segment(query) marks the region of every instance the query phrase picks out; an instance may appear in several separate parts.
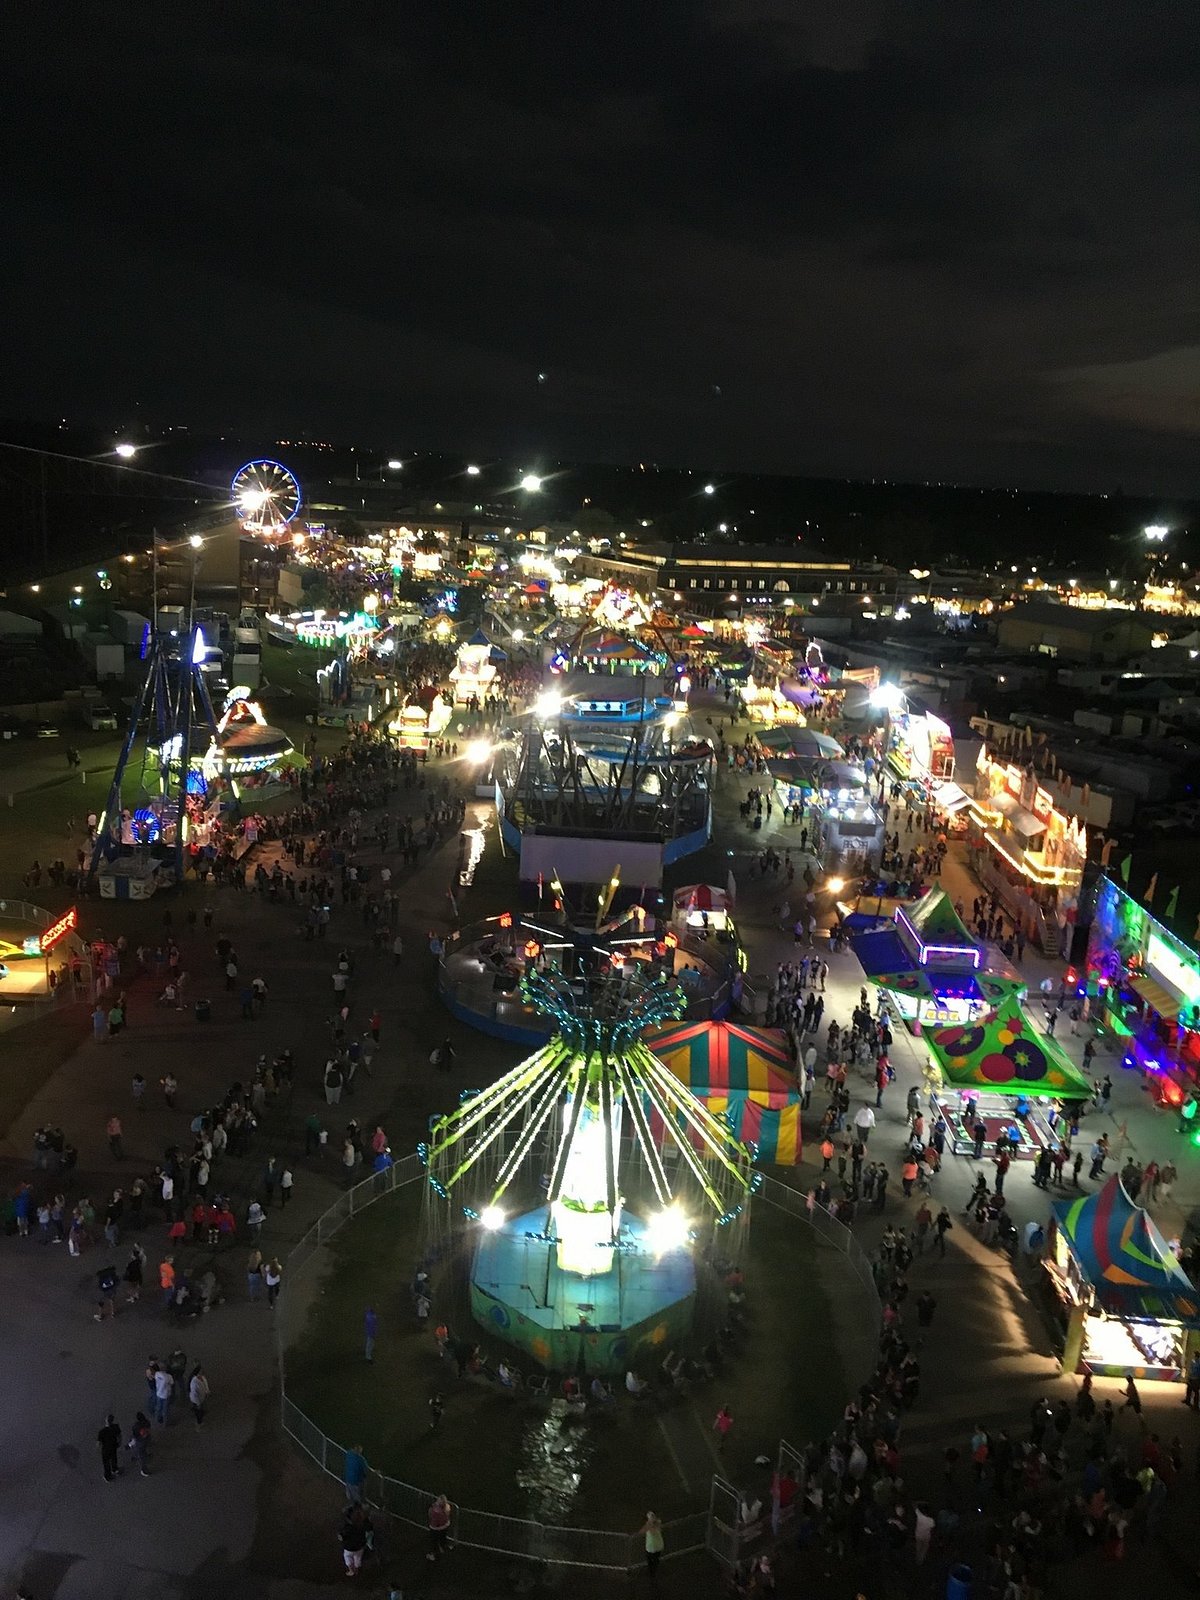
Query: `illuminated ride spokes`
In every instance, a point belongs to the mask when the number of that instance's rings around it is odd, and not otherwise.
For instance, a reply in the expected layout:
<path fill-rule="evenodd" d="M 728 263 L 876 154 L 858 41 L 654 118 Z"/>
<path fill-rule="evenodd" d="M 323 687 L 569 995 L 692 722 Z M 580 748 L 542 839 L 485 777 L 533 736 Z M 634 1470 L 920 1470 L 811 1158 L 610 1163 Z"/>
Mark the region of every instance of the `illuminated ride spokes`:
<path fill-rule="evenodd" d="M 430 1189 L 442 1199 L 471 1197 L 462 1209 L 489 1229 L 502 1228 L 508 1216 L 501 1203 L 522 1177 L 535 1180 L 545 1212 L 544 1237 L 555 1242 L 559 1270 L 593 1277 L 609 1271 L 620 1243 L 625 1180 L 647 1186 L 660 1210 L 645 1222 L 656 1249 L 678 1249 L 687 1244 L 706 1212 L 712 1226 L 725 1226 L 741 1215 L 745 1199 L 756 1185 L 751 1152 L 640 1040 L 643 1029 L 680 1014 L 686 1002 L 670 979 L 594 978 L 585 993 L 558 973 L 534 974 L 522 982 L 523 997 L 554 1019 L 559 1031 L 549 1044 L 433 1126 L 425 1155 Z M 622 1136 L 626 1117 L 633 1135 L 623 1153 Z"/>
<path fill-rule="evenodd" d="M 300 486 L 294 474 L 279 462 L 268 459 L 257 459 L 246 463 L 235 474 L 230 487 L 236 513 L 248 531 L 269 534 L 281 532 L 297 515 L 302 501 Z"/>

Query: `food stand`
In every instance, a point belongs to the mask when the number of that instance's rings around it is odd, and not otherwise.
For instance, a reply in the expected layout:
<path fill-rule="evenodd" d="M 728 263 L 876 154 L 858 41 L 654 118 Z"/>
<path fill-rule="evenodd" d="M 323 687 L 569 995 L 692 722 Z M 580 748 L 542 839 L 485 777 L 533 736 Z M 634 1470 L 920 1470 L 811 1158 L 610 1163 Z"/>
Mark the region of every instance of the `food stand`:
<path fill-rule="evenodd" d="M 988 1147 L 1007 1131 L 1017 1157 L 1034 1158 L 1043 1147 L 1054 1148 L 1058 1141 L 1056 1128 L 1062 1113 L 1060 1102 L 1089 1099 L 1094 1087 L 1051 1036 L 1036 1033 L 1032 1022 L 1013 1001 L 1004 1008 L 984 1021 L 938 1029 L 928 1035 L 930 1097 L 935 1116 L 940 1115 L 947 1124 L 947 1141 L 954 1154 L 966 1154 L 974 1148 L 973 1119 L 967 1117 L 971 1106 L 984 1123 Z"/>
<path fill-rule="evenodd" d="M 1192 1355 L 1200 1351 L 1200 1297 L 1151 1218 L 1128 1197 L 1118 1173 L 1096 1193 L 1053 1205 L 1044 1264 L 1064 1329 L 1063 1372 L 1179 1382 Z"/>
<path fill-rule="evenodd" d="M 936 886 L 911 905 L 897 907 L 891 921 L 881 919 L 851 936 L 851 945 L 867 977 L 887 995 L 889 1007 L 911 1031 L 977 1020 L 1007 1001 L 1021 999 L 1027 990 L 1023 979 L 1011 970 L 981 971 L 989 955 L 986 947 L 970 935 L 944 890 Z"/>
<path fill-rule="evenodd" d="M 1200 1084 L 1200 954 L 1112 879 L 1105 877 L 1100 884 L 1089 939 L 1086 969 L 1081 982 L 1085 1015 L 1117 1037 L 1126 1065 L 1144 1072 L 1159 1101 L 1175 1107 Z"/>

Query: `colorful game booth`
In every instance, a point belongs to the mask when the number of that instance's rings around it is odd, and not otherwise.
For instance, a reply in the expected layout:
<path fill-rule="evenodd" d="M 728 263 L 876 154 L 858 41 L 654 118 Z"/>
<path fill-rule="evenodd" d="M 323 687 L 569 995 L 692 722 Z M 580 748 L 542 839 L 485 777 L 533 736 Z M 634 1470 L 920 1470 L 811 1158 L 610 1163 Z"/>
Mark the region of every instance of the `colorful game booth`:
<path fill-rule="evenodd" d="M 930 1097 L 935 1117 L 940 1115 L 947 1124 L 947 1143 L 955 1155 L 969 1153 L 975 1144 L 974 1125 L 977 1117 L 986 1128 L 985 1147 L 990 1149 L 1005 1135 L 1015 1157 L 1035 1158 L 1043 1146 L 1057 1145 L 1056 1127 L 1064 1113 L 1061 1103 L 1089 1099 L 1093 1086 L 1051 1036 L 1036 1033 L 1031 1021 L 1014 1002 L 982 1021 L 935 1030 L 926 1037 L 930 1060 Z"/>
<path fill-rule="evenodd" d="M 1111 878 L 1101 879 L 1089 940 L 1087 966 L 1079 984 L 1087 1016 L 1117 1038 L 1126 1067 L 1141 1071 L 1157 1100 L 1170 1107 L 1178 1107 L 1200 1084 L 1200 953 Z"/>
<path fill-rule="evenodd" d="M 1025 981 L 1005 965 L 998 971 L 983 971 L 990 954 L 985 946 L 971 936 L 944 890 L 936 886 L 910 905 L 896 907 L 892 921 L 878 920 L 852 935 L 851 945 L 867 977 L 885 994 L 890 1008 L 911 1031 L 975 1021 L 1007 1002 L 1020 1000 L 1026 992 Z"/>
<path fill-rule="evenodd" d="M 739 1141 L 753 1149 L 759 1164 L 797 1165 L 801 1158 L 801 1097 L 783 1033 L 777 1030 L 745 1027 L 729 1022 L 684 1022 L 653 1027 L 643 1037 L 649 1049 L 714 1115 L 723 1118 Z"/>
<path fill-rule="evenodd" d="M 1200 1297 L 1148 1213 L 1132 1201 L 1116 1173 L 1097 1193 L 1054 1204 L 1044 1262 L 1064 1332 L 1063 1372 L 1179 1382 L 1192 1356 L 1200 1351 Z"/>

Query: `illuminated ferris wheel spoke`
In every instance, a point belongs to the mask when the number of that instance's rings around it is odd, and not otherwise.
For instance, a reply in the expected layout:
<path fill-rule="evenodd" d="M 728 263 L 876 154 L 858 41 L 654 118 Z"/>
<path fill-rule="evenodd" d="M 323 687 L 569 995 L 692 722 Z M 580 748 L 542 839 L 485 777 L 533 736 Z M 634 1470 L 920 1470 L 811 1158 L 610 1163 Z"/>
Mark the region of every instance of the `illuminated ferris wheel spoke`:
<path fill-rule="evenodd" d="M 294 474 L 280 463 L 269 459 L 249 461 L 237 471 L 232 481 L 231 490 L 234 507 L 244 526 L 252 532 L 279 533 L 293 520 L 299 511 L 302 499 L 299 483 Z"/>

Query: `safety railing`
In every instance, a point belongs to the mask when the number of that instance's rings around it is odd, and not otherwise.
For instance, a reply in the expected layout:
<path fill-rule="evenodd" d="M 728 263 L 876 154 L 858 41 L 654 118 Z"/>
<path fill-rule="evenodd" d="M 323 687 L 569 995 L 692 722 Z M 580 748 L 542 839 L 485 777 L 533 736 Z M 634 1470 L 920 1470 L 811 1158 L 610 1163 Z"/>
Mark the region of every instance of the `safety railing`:
<path fill-rule="evenodd" d="M 331 1439 L 287 1394 L 286 1354 L 290 1341 L 292 1306 L 307 1304 L 297 1292 L 299 1279 L 315 1257 L 361 1210 L 423 1176 L 424 1167 L 414 1154 L 365 1179 L 339 1196 L 292 1249 L 287 1259 L 275 1327 L 283 1430 L 327 1476 L 344 1482 L 346 1447 Z M 619 1531 L 552 1525 L 459 1505 L 452 1512 L 451 1538 L 465 1546 L 553 1565 L 629 1574 L 641 1566 L 645 1558 L 639 1536 Z M 845 1256 L 870 1294 L 877 1332 L 880 1302 L 869 1260 L 847 1227 L 818 1208 L 809 1211 L 804 1193 L 765 1175 L 758 1198 L 789 1213 Z M 434 1493 L 371 1469 L 364 1496 L 383 1513 L 413 1527 L 424 1528 Z M 664 1524 L 664 1561 L 707 1548 L 712 1510 L 692 1513 Z"/>

